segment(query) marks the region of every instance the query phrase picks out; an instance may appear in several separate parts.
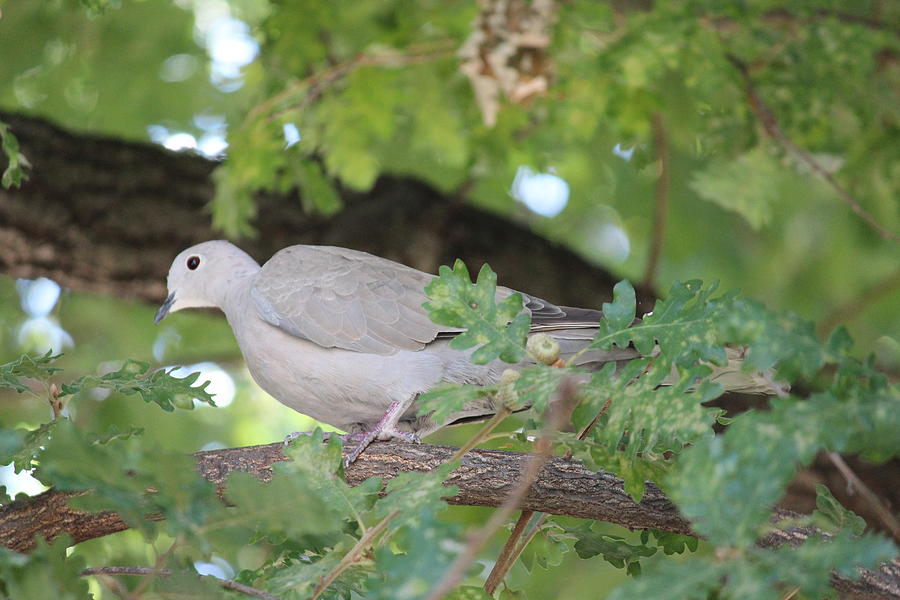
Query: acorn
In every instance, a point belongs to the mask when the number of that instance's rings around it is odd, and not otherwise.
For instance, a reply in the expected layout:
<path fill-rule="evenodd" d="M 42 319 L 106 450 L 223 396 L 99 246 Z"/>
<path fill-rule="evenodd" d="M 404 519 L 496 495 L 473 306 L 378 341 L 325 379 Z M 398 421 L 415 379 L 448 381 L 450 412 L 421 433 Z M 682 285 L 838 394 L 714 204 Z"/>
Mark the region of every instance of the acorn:
<path fill-rule="evenodd" d="M 559 360 L 560 350 L 559 343 L 549 335 L 545 333 L 538 333 L 528 338 L 526 346 L 526 350 L 529 355 L 537 361 L 547 365 L 552 365 Z"/>
<path fill-rule="evenodd" d="M 515 387 L 516 382 L 521 376 L 518 371 L 511 369 L 505 369 L 501 375 L 495 396 L 495 400 L 498 404 L 507 408 L 512 411 L 523 408 L 519 400 L 518 393 Z"/>

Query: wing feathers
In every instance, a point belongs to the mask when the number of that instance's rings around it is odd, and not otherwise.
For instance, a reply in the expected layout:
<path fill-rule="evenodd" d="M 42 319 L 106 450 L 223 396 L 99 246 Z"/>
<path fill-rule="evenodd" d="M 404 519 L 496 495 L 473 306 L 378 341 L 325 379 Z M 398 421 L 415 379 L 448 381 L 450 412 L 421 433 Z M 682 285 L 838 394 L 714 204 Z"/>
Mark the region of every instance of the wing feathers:
<path fill-rule="evenodd" d="M 276 254 L 261 268 L 251 289 L 251 297 L 260 318 L 294 336 L 309 340 L 324 347 L 334 347 L 369 353 L 392 354 L 399 350 L 419 350 L 437 337 L 452 336 L 461 330 L 434 324 L 421 305 L 428 300 L 423 289 L 434 276 L 367 253 L 337 247 L 297 245 L 286 248 Z M 590 329 L 596 326 L 600 318 L 600 311 L 557 306 L 539 298 L 523 294 L 524 307 L 532 313 L 532 331 L 554 331 L 554 335 L 574 342 L 590 339 Z M 498 287 L 498 301 L 513 295 L 514 290 Z"/>

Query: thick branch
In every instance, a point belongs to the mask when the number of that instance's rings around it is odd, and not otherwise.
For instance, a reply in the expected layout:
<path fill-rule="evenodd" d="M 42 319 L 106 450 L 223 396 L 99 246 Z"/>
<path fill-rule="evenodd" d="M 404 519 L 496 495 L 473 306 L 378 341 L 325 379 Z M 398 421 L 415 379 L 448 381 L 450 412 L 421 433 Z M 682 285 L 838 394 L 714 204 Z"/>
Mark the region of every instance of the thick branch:
<path fill-rule="evenodd" d="M 212 228 L 208 208 L 215 191 L 210 175 L 218 163 L 189 154 L 169 152 L 159 146 L 67 131 L 43 120 L 0 111 L 0 120 L 9 124 L 33 165 L 27 182 L 17 189 L 0 189 L 0 271 L 12 277 L 49 277 L 71 289 L 159 303 L 165 296 L 165 275 L 175 254 L 193 244 L 222 236 Z M 344 246 L 373 253 L 431 272 L 459 257 L 476 268 L 487 261 L 502 276 L 503 284 L 570 306 L 598 306 L 607 299 L 617 278 L 505 218 L 476 209 L 413 179 L 384 177 L 365 195 L 341 190 L 344 209 L 330 218 L 304 212 L 297 194 L 258 194 L 258 214 L 253 223 L 260 236 L 238 243 L 258 260 L 265 260 L 282 247 L 300 243 Z M 641 310 L 651 311 L 653 298 L 645 293 Z"/>
<path fill-rule="evenodd" d="M 652 528 L 684 534 L 691 534 L 690 525 L 657 487 L 649 483 L 641 503 L 635 503 L 624 491 L 622 481 L 606 472 L 592 472 L 578 461 L 554 456 L 544 465 L 537 480 L 521 503 L 523 509 L 611 522 L 633 529 Z M 125 530 L 129 526 L 114 513 L 88 513 L 71 509 L 66 502 L 75 494 L 50 490 L 38 496 L 18 500 L 0 509 L 0 544 L 25 553 L 33 547 L 35 535 L 51 539 L 63 533 L 69 533 L 76 543 Z M 518 481 L 530 455 L 505 451 L 475 450 L 466 455 L 448 483 L 459 487 L 459 493 L 448 500 L 452 504 L 486 506 L 501 506 Z M 347 471 L 347 481 L 353 486 L 374 475 L 387 480 L 402 472 L 433 470 L 453 455 L 454 447 L 381 441 L 369 447 Z M 230 471 L 248 471 L 267 481 L 272 475 L 271 464 L 288 459 L 282 453 L 283 444 L 275 444 L 200 452 L 196 456 L 200 475 L 219 485 L 224 485 Z M 900 564 L 896 561 L 876 571 L 866 571 L 861 581 L 835 580 L 835 586 L 850 597 L 900 599 Z M 768 545 L 799 544 L 815 532 L 811 529 L 793 528 L 773 532 L 762 542 Z M 787 511 L 776 511 L 775 520 L 798 516 Z"/>

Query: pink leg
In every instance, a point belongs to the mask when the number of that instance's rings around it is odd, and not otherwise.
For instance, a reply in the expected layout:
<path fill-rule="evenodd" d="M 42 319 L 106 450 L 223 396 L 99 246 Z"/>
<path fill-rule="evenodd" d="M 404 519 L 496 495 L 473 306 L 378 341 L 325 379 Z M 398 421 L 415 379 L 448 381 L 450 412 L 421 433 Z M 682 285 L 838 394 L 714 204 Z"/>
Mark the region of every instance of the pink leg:
<path fill-rule="evenodd" d="M 402 403 L 394 400 L 389 406 L 385 414 L 373 428 L 360 434 L 351 434 L 344 439 L 351 440 L 359 436 L 359 441 L 357 445 L 347 458 L 345 462 L 346 465 L 352 464 L 369 445 L 376 439 L 399 439 L 409 442 L 419 442 L 418 437 L 414 434 L 401 431 L 397 428 L 397 422 L 409 407 L 410 403 Z"/>

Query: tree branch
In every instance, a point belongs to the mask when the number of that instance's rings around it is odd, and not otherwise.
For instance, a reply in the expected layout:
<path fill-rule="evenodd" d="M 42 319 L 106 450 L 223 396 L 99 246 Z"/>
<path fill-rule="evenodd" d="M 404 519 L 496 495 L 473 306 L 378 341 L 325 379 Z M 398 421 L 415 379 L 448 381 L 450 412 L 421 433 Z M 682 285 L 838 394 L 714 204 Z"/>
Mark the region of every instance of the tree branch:
<path fill-rule="evenodd" d="M 767 135 L 782 145 L 783 148 L 802 162 L 813 172 L 823 179 L 851 209 L 884 239 L 896 242 L 900 239 L 895 233 L 888 230 L 878 223 L 876 219 L 864 209 L 858 201 L 823 167 L 814 158 L 810 153 L 796 144 L 784 131 L 780 126 L 773 112 L 760 96 L 752 80 L 748 66 L 741 59 L 727 52 L 726 57 L 735 67 L 741 75 L 751 111 L 756 115 Z"/>
<path fill-rule="evenodd" d="M 670 184 L 669 152 L 666 129 L 661 114 L 657 113 L 652 118 L 652 126 L 655 150 L 660 163 L 660 173 L 656 184 L 654 217 L 653 222 L 653 235 L 647 263 L 643 280 L 643 286 L 651 290 L 654 286 L 666 230 Z"/>
<path fill-rule="evenodd" d="M 169 577 L 175 572 L 169 569 L 149 567 L 129 566 L 105 566 L 103 567 L 93 567 L 85 569 L 81 572 L 81 576 L 115 575 L 129 575 L 149 577 L 154 576 Z M 254 598 L 259 598 L 263 600 L 279 600 L 277 597 L 265 591 L 230 580 L 217 578 L 216 582 L 223 588 L 239 592 Z"/>
<path fill-rule="evenodd" d="M 522 501 L 521 508 L 555 514 L 606 521 L 634 529 L 652 528 L 683 534 L 691 534 L 690 524 L 680 515 L 672 502 L 652 483 L 648 483 L 641 503 L 636 503 L 625 493 L 621 479 L 604 472 L 592 472 L 579 462 L 563 457 L 552 457 L 544 464 L 539 476 Z M 87 492 L 71 493 L 50 490 L 37 496 L 20 499 L 0 508 L 0 544 L 21 552 L 32 550 L 35 535 L 51 540 L 63 533 L 70 533 L 75 543 L 128 529 L 128 525 L 114 512 L 92 513 L 74 510 L 68 506 L 68 499 Z M 529 454 L 489 450 L 474 450 L 466 454 L 447 484 L 459 486 L 459 494 L 447 500 L 452 504 L 497 507 L 507 500 L 530 458 Z M 373 475 L 388 480 L 402 472 L 429 471 L 439 466 L 454 454 L 454 447 L 392 442 L 373 443 L 346 472 L 348 484 L 356 485 Z M 272 463 L 288 460 L 283 453 L 283 443 L 200 452 L 195 454 L 200 475 L 219 485 L 224 485 L 230 472 L 249 471 L 264 480 L 272 478 Z M 849 597 L 900 599 L 900 562 L 895 561 L 875 571 L 865 571 L 858 582 L 835 578 L 834 586 Z M 811 528 L 790 528 L 771 532 L 761 543 L 768 546 L 799 544 L 817 532 Z M 773 521 L 797 518 L 797 513 L 776 509 Z"/>

